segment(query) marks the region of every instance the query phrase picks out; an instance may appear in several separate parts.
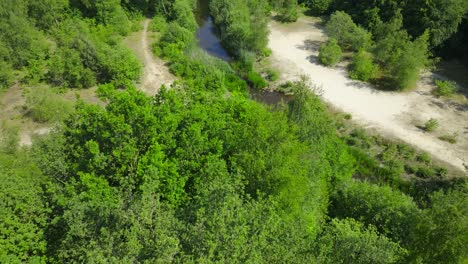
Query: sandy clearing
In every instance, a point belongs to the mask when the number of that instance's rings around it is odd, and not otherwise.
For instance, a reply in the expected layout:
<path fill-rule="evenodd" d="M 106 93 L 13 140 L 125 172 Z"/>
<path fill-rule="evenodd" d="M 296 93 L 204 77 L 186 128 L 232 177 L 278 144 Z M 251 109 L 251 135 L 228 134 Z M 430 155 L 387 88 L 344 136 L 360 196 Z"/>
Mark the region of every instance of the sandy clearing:
<path fill-rule="evenodd" d="M 454 104 L 449 104 L 432 96 L 430 92 L 433 87 L 431 83 L 432 73 L 424 73 L 415 90 L 405 93 L 397 93 L 378 91 L 367 84 L 349 79 L 343 64 L 333 68 L 327 68 L 317 64 L 318 46 L 326 39 L 317 19 L 302 17 L 295 23 L 285 25 L 272 21 L 269 26 L 270 31 L 269 46 L 273 53 L 271 61 L 274 67 L 280 70 L 282 74 L 281 79 L 285 81 L 295 79 L 304 74 L 309 76 L 314 83 L 322 87 L 325 100 L 341 110 L 352 114 L 353 118 L 360 123 L 385 135 L 398 138 L 423 150 L 428 152 L 436 158 L 446 162 L 461 170 L 468 171 L 468 111 L 466 107 Z M 430 118 L 439 119 L 440 129 L 432 133 L 427 133 L 415 126 L 424 124 Z M 453 145 L 438 139 L 440 135 L 458 133 L 458 142 Z"/>
<path fill-rule="evenodd" d="M 143 23 L 143 30 L 133 33 L 126 38 L 124 42 L 136 55 L 143 63 L 143 73 L 140 79 L 138 87 L 148 95 L 152 96 L 152 95 L 156 94 L 159 89 L 163 84 L 169 87 L 176 78 L 169 71 L 164 61 L 159 58 L 153 56 L 151 50 L 150 42 L 151 33 L 148 32 L 148 27 L 151 20 L 146 18 Z"/>
<path fill-rule="evenodd" d="M 50 128 L 44 126 L 44 124 L 38 123 L 28 118 L 24 118 L 23 112 L 26 101 L 22 93 L 23 93 L 20 84 L 15 84 L 2 93 L 0 97 L 0 126 L 4 125 L 8 125 L 19 128 L 18 134 L 19 132 L 19 146 L 28 146 L 32 145 L 32 136 L 36 134 L 42 135 L 48 133 L 50 130 Z M 2 129 L 0 129 L 0 139 L 2 136 Z"/>

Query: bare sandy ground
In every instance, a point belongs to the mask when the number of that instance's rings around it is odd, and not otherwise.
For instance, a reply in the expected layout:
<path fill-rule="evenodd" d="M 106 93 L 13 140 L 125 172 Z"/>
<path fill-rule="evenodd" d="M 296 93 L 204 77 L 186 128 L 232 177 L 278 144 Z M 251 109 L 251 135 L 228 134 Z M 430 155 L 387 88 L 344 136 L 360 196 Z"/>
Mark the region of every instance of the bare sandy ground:
<path fill-rule="evenodd" d="M 137 57 L 141 60 L 144 65 L 143 72 L 138 87 L 147 94 L 151 96 L 157 93 L 157 92 L 163 84 L 169 87 L 175 79 L 175 78 L 169 71 L 164 61 L 159 58 L 153 56 L 151 50 L 151 33 L 147 31 L 151 19 L 146 19 L 143 23 L 143 30 L 133 33 L 126 38 L 124 42 L 129 48 L 133 50 Z"/>
<path fill-rule="evenodd" d="M 36 135 L 41 135 L 48 134 L 53 128 L 53 124 L 39 123 L 24 115 L 25 113 L 26 101 L 23 95 L 21 84 L 16 84 L 0 94 L 0 126 L 8 124 L 8 125 L 19 128 L 19 146 L 28 146 L 32 145 L 32 138 Z M 91 87 L 93 88 L 71 90 L 63 95 L 64 99 L 74 102 L 77 100 L 77 96 L 86 102 L 103 106 L 106 104 L 96 96 L 96 91 L 97 87 Z M 0 127 L 0 139 L 2 136 L 2 130 Z"/>
<path fill-rule="evenodd" d="M 296 23 L 288 24 L 282 24 L 272 21 L 269 26 L 270 31 L 269 46 L 273 52 L 272 59 L 272 66 L 280 70 L 282 74 L 281 79 L 286 81 L 296 79 L 301 75 L 308 75 L 312 81 L 323 88 L 323 98 L 331 104 L 341 110 L 352 114 L 354 120 L 387 136 L 398 138 L 429 153 L 436 158 L 464 171 L 468 171 L 468 110 L 466 106 L 446 102 L 433 97 L 430 93 L 433 88 L 432 81 L 432 73 L 423 74 L 417 86 L 413 91 L 404 93 L 394 93 L 375 90 L 368 84 L 348 79 L 344 64 L 329 68 L 319 65 L 317 56 L 319 47 L 326 37 L 317 19 L 302 17 Z M 437 118 L 441 127 L 433 133 L 424 132 L 420 127 L 430 118 Z M 455 145 L 442 141 L 437 137 L 454 133 L 458 133 L 458 141 Z"/>

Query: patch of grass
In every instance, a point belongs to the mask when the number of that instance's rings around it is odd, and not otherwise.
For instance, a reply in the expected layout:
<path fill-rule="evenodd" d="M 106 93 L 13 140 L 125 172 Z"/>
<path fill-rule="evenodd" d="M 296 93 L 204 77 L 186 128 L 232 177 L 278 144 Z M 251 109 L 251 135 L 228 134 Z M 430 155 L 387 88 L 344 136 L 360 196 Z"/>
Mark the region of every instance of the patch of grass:
<path fill-rule="evenodd" d="M 436 171 L 432 167 L 426 166 L 419 166 L 417 170 L 415 174 L 416 174 L 416 176 L 423 178 L 432 178 L 436 176 Z"/>
<path fill-rule="evenodd" d="M 0 123 L 0 152 L 7 153 L 14 153 L 18 147 L 19 139 L 19 127 L 4 121 Z"/>
<path fill-rule="evenodd" d="M 452 133 L 454 134 L 444 135 L 439 137 L 440 140 L 448 142 L 452 144 L 453 144 L 457 143 L 458 135 L 457 133 Z"/>
<path fill-rule="evenodd" d="M 458 91 L 458 87 L 456 83 L 452 81 L 435 80 L 435 83 L 437 87 L 433 90 L 433 94 L 437 96 L 445 97 L 449 97 L 451 96 Z"/>
<path fill-rule="evenodd" d="M 258 73 L 254 71 L 250 71 L 247 76 L 247 79 L 248 81 L 252 86 L 253 87 L 257 89 L 261 89 L 265 88 L 268 84 L 262 76 Z"/>
<path fill-rule="evenodd" d="M 421 153 L 421 154 L 417 156 L 417 161 L 427 164 L 429 164 L 433 161 L 432 160 L 429 154 L 425 153 Z"/>
<path fill-rule="evenodd" d="M 28 90 L 26 96 L 26 115 L 29 115 L 34 121 L 39 122 L 57 122 L 65 119 L 73 110 L 73 103 L 65 99 L 59 95 L 53 92 L 51 88 L 40 86 Z"/>
<path fill-rule="evenodd" d="M 439 127 L 439 123 L 437 119 L 432 118 L 428 120 L 424 125 L 424 130 L 428 132 L 431 132 L 435 130 Z"/>
<path fill-rule="evenodd" d="M 268 69 L 266 70 L 267 78 L 270 81 L 275 81 L 279 79 L 280 75 L 279 71 L 272 69 Z"/>
<path fill-rule="evenodd" d="M 403 143 L 399 144 L 398 145 L 398 150 L 400 155 L 404 158 L 408 160 L 410 160 L 414 159 L 416 155 L 416 151 L 411 147 L 405 144 L 401 144 Z"/>

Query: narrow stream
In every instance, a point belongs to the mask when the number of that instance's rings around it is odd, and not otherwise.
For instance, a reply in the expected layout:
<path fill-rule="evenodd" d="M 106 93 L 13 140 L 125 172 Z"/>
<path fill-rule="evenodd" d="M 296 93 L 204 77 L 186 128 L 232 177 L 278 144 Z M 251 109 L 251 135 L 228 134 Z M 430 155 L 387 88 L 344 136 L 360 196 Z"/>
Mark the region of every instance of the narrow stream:
<path fill-rule="evenodd" d="M 199 28 L 196 34 L 199 47 L 204 50 L 209 54 L 213 56 L 221 59 L 229 63 L 232 59 L 228 53 L 223 47 L 220 40 L 217 35 L 216 30 L 209 12 L 209 0 L 199 0 L 196 12 L 196 18 Z M 268 105 L 277 105 L 282 102 L 286 103 L 291 100 L 291 96 L 287 96 L 279 92 L 254 89 L 249 87 L 249 92 L 251 96 L 255 101 L 267 104 Z"/>
<path fill-rule="evenodd" d="M 199 0 L 197 8 L 196 17 L 199 28 L 196 34 L 198 41 L 198 45 L 209 54 L 216 57 L 228 62 L 232 60 L 227 51 L 222 47 L 221 42 L 216 33 L 216 29 L 214 25 L 211 17 L 209 13 L 209 0 Z"/>

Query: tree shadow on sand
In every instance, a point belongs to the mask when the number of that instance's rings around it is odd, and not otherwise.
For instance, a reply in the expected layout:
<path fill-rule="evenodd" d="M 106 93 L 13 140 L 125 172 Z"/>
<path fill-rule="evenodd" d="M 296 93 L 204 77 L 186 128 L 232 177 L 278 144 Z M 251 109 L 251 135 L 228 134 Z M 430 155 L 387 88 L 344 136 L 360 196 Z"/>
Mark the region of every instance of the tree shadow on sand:
<path fill-rule="evenodd" d="M 320 48 L 320 46 L 323 42 L 324 41 L 312 40 L 306 39 L 302 45 L 297 45 L 296 47 L 302 50 L 305 50 L 314 52 L 318 52 Z"/>

